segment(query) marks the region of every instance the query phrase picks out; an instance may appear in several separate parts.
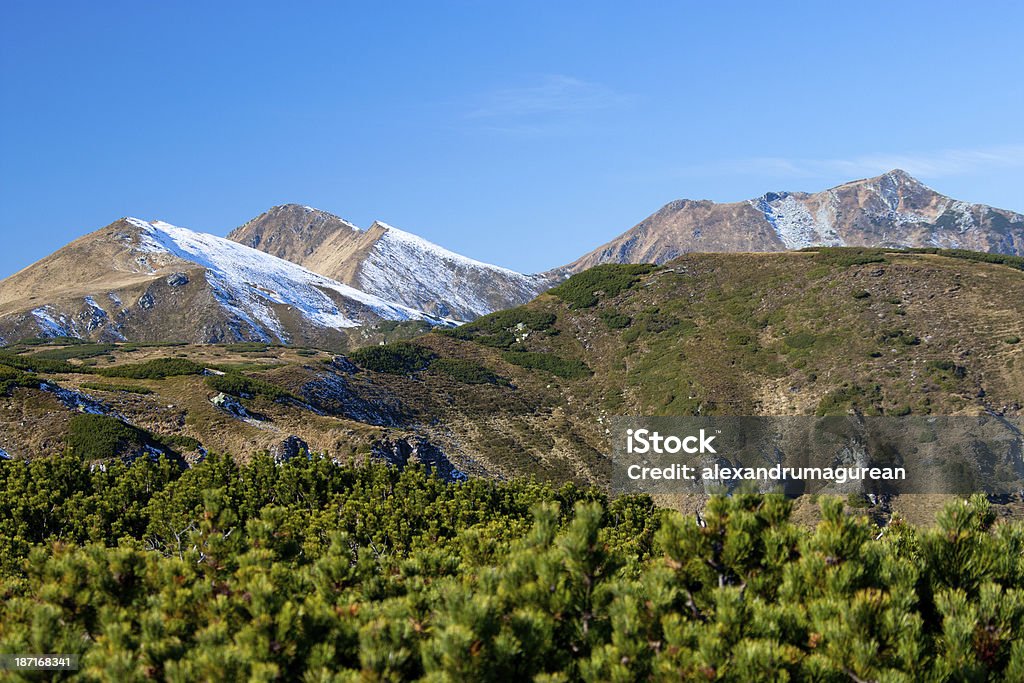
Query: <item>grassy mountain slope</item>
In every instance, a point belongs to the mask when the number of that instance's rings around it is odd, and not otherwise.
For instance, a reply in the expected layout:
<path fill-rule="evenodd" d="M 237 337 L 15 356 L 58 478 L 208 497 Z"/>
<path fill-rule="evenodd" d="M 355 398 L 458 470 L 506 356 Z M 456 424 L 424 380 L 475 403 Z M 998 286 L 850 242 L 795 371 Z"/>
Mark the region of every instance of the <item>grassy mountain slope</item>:
<path fill-rule="evenodd" d="M 555 480 L 599 481 L 607 460 L 606 419 L 616 415 L 733 414 L 737 415 L 862 414 L 975 414 L 985 410 L 1019 416 L 1024 400 L 1024 274 L 1016 263 L 998 264 L 947 255 L 839 249 L 775 254 L 688 255 L 665 266 L 607 266 L 579 275 L 527 305 L 485 317 L 469 325 L 339 357 L 321 351 L 261 345 L 146 347 L 127 345 L 15 346 L 0 354 L 6 397 L 0 398 L 0 448 L 19 458 L 59 451 L 67 441 L 70 419 L 89 401 L 34 388 L 43 380 L 86 396 L 107 412 L 155 435 L 196 439 L 207 449 L 244 457 L 297 436 L 311 449 L 343 459 L 376 455 L 405 457 L 421 443 L 420 455 L 439 452 L 464 473 L 509 478 L 531 474 Z M 151 360 L 192 361 L 192 372 L 167 376 L 139 371 Z"/>

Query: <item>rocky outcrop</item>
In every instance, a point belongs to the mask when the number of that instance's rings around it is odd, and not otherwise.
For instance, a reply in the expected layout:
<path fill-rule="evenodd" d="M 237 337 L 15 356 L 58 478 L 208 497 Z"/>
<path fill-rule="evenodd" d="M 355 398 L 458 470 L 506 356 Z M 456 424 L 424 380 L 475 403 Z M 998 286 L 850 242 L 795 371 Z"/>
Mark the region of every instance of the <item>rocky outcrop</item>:
<path fill-rule="evenodd" d="M 372 445 L 372 455 L 376 458 L 381 459 L 391 465 L 401 469 L 411 465 L 422 465 L 431 473 L 447 481 L 463 481 L 467 479 L 467 475 L 455 467 L 440 448 L 421 437 L 398 438 L 394 440 L 386 437 Z"/>
<path fill-rule="evenodd" d="M 276 464 L 281 464 L 297 457 L 311 458 L 309 446 L 304 440 L 297 436 L 291 435 L 272 448 L 270 454 Z"/>
<path fill-rule="evenodd" d="M 303 385 L 298 392 L 302 400 L 317 410 L 329 415 L 343 417 L 375 426 L 400 426 L 408 419 L 407 411 L 396 396 L 373 386 L 360 386 L 358 390 L 351 385 L 350 374 L 356 370 L 355 366 L 345 359 L 335 359 L 325 370 L 318 372 L 316 379 Z"/>

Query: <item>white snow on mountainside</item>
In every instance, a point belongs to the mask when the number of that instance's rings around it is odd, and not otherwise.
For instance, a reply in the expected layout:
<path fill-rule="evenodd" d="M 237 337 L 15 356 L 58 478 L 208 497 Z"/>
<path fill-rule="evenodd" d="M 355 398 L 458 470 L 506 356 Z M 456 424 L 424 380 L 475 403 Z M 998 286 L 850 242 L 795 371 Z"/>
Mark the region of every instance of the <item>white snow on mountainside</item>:
<path fill-rule="evenodd" d="M 460 255 L 413 234 L 377 220 L 374 227 L 383 231 L 360 266 L 357 284 L 366 291 L 413 306 L 431 306 L 430 310 L 440 316 L 468 320 L 531 299 L 549 286 L 547 278 L 536 275 L 528 275 Z M 496 299 L 510 297 L 514 304 L 498 303 Z"/>
<path fill-rule="evenodd" d="M 293 263 L 223 238 L 190 230 L 159 221 L 150 222 L 128 217 L 128 222 L 142 230 L 138 249 L 144 253 L 166 253 L 206 268 L 206 277 L 219 303 L 234 316 L 258 329 L 264 329 L 283 340 L 286 335 L 272 304 L 285 305 L 296 311 L 308 322 L 324 328 L 346 328 L 360 326 L 364 321 L 360 308 L 365 307 L 381 318 L 392 320 L 424 320 L 434 323 L 447 322 L 418 310 L 391 302 L 315 273 Z M 329 296 L 330 291 L 340 296 Z"/>

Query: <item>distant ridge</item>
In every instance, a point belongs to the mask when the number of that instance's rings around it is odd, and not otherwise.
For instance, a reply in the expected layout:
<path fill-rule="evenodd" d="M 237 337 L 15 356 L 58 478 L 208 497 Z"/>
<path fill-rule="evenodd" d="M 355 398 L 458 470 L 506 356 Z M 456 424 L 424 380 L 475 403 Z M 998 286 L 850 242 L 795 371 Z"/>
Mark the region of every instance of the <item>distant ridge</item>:
<path fill-rule="evenodd" d="M 389 300 L 442 317 L 465 321 L 529 301 L 557 281 L 545 276 L 524 274 L 463 256 L 381 221 L 376 221 L 365 231 L 330 213 L 298 204 L 288 204 L 274 207 L 231 232 L 229 239 L 292 261 L 319 273 Z"/>
<path fill-rule="evenodd" d="M 419 320 L 431 324 L 451 324 L 442 319 L 359 290 L 310 271 L 294 263 L 220 237 L 185 229 L 160 221 L 149 222 L 129 216 L 73 242 L 0 283 L 0 336 L 7 340 L 39 336 L 73 336 L 108 341 L 155 341 L 176 340 L 196 342 L 253 341 L 337 345 L 344 330 L 384 320 L 393 321 Z"/>
<path fill-rule="evenodd" d="M 720 204 L 706 200 L 679 200 L 671 202 L 623 234 L 554 272 L 569 273 L 578 272 L 601 263 L 662 263 L 689 252 L 774 252 L 816 246 L 929 247 L 960 248 L 984 252 L 1024 255 L 1024 216 L 1018 213 L 952 199 L 932 190 L 904 171 L 897 169 L 877 177 L 853 181 L 818 193 L 771 192 L 747 201 Z"/>

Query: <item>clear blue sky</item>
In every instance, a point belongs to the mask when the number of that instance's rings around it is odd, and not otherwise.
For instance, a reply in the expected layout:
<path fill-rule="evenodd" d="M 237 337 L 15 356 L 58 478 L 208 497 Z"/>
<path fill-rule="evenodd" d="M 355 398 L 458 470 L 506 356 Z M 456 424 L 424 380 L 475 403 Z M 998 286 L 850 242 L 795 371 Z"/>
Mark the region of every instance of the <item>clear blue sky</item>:
<path fill-rule="evenodd" d="M 375 2 L 3 2 L 0 6 L 0 200 L 0 277 L 14 272 L 71 240 L 129 214 L 222 234 L 276 203 L 298 202 L 326 209 L 364 226 L 378 218 L 475 257 L 528 272 L 563 264 L 628 228 L 677 197 L 740 200 L 772 190 L 815 190 L 901 166 L 947 195 L 1024 212 L 1024 10 L 1010 2 L 729 3 Z"/>

